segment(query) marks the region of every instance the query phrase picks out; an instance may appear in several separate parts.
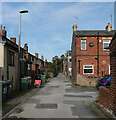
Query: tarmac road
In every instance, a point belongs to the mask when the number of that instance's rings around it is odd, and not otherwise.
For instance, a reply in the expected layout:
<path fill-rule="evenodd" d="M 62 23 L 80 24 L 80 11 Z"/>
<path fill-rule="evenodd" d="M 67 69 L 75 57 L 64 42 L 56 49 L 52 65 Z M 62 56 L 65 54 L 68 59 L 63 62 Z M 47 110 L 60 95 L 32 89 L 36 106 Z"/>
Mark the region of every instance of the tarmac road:
<path fill-rule="evenodd" d="M 96 98 L 98 94 L 96 88 L 85 87 L 77 86 L 72 86 L 70 81 L 64 75 L 60 73 L 57 77 L 50 80 L 50 82 L 49 82 L 34 95 L 28 100 L 13 111 L 8 117 L 11 118 L 99 118 L 100 116 L 91 108 L 90 103 L 92 103 Z"/>

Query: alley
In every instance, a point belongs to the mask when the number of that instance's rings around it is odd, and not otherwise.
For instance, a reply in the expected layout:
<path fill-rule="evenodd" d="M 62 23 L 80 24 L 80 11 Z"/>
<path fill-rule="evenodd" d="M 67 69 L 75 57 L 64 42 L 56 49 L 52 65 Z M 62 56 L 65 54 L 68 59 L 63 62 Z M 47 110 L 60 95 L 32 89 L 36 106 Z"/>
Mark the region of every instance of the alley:
<path fill-rule="evenodd" d="M 49 81 L 45 86 L 46 87 L 41 88 L 39 92 L 38 92 L 27 101 L 23 104 L 22 104 L 9 115 L 10 118 L 14 117 L 17 118 L 99 118 L 99 115 L 91 108 L 90 103 L 94 101 L 98 94 L 95 88 L 82 87 L 78 86 L 72 86 L 70 81 L 62 74 L 59 74 L 56 78 L 50 79 L 50 83 Z"/>

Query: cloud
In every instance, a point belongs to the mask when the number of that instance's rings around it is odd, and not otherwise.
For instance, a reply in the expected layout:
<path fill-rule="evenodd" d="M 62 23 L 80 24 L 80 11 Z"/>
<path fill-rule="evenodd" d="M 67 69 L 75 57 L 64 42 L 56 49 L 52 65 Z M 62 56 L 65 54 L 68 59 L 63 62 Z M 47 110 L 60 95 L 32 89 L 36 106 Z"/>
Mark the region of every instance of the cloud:
<path fill-rule="evenodd" d="M 13 3 L 15 2 L 7 3 L 3 2 L 3 24 L 8 27 L 6 27 L 8 31 L 8 35 L 9 37 L 14 36 L 16 36 L 18 42 L 19 21 L 19 13 L 18 15 L 19 10 L 28 9 L 30 13 L 26 15 L 22 15 L 22 23 L 21 28 L 22 26 L 21 33 L 22 31 L 21 38 L 21 43 L 22 47 L 25 43 L 28 43 L 29 47 L 29 52 L 35 54 L 35 51 L 39 53 L 50 60 L 52 59 L 50 58 L 56 55 L 60 56 L 60 55 L 65 53 L 65 51 L 71 48 L 72 31 L 72 27 L 74 23 L 78 23 L 78 29 L 94 29 L 105 26 L 106 23 L 104 22 L 109 13 L 111 13 L 113 8 L 111 3 L 93 3 L 95 2 L 89 3 L 83 2 L 79 3 L 75 2 L 71 3 L 65 3 L 59 2 L 55 3 L 39 2 L 22 2 L 24 3 L 19 2 Z M 109 8 L 110 9 L 106 9 L 108 4 Z M 79 17 L 77 18 L 79 19 L 75 19 L 75 16 Z"/>
<path fill-rule="evenodd" d="M 115 2 L 115 0 L 2 0 L 2 2 Z"/>

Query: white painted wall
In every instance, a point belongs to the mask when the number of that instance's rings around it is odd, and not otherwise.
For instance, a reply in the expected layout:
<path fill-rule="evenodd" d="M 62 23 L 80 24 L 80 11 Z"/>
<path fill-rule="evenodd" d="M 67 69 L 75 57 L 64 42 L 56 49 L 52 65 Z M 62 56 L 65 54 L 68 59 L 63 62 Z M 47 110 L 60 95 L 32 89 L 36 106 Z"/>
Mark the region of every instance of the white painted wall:
<path fill-rule="evenodd" d="M 0 45 L 0 67 L 4 67 L 4 46 L 1 42 Z"/>

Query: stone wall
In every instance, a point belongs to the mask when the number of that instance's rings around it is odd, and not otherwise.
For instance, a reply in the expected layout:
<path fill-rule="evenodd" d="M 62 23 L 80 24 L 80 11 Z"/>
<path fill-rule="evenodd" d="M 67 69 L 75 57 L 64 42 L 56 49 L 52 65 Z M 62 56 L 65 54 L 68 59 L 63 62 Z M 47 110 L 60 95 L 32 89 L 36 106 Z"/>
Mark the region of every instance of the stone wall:
<path fill-rule="evenodd" d="M 77 74 L 77 79 L 75 84 L 77 85 L 84 86 L 96 86 L 98 79 L 96 78 L 88 78 L 82 74 Z"/>

